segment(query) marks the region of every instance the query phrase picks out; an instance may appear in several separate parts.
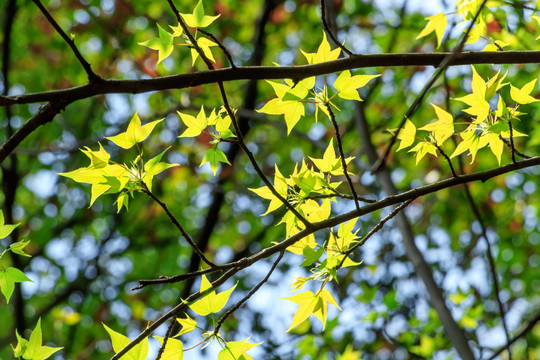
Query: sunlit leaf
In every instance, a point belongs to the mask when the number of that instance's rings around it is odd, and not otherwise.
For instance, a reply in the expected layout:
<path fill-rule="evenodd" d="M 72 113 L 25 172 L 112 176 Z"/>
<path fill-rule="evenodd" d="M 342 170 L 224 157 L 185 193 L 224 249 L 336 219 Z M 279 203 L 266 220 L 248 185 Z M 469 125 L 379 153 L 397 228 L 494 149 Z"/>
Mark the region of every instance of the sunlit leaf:
<path fill-rule="evenodd" d="M 440 13 L 433 16 L 424 18 L 429 21 L 426 26 L 415 39 L 419 39 L 428 35 L 435 31 L 436 34 L 438 47 L 440 47 L 447 23 L 446 17 L 444 13 Z"/>

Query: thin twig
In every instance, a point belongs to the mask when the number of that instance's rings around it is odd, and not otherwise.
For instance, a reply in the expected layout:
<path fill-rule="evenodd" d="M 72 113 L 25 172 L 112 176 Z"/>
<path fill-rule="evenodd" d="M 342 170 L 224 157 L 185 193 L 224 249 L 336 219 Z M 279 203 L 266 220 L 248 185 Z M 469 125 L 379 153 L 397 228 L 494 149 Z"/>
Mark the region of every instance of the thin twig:
<path fill-rule="evenodd" d="M 355 202 L 356 210 L 360 210 L 359 200 L 355 189 L 351 179 L 348 173 L 347 167 L 347 163 L 345 157 L 342 145 L 341 137 L 339 132 L 339 128 L 335 118 L 335 115 L 332 110 L 329 104 L 327 102 L 324 104 L 330 116 L 330 119 L 333 125 L 335 130 L 336 138 L 341 160 L 343 171 L 348 183 Z"/>
<path fill-rule="evenodd" d="M 346 53 L 350 56 L 354 56 L 355 54 L 338 41 L 338 40 L 330 29 L 327 22 L 326 17 L 326 7 L 325 0 L 321 0 L 321 6 L 320 4 L 321 14 L 321 20 L 323 27 L 325 31 L 330 37 L 336 46 L 338 46 L 342 51 Z"/>
<path fill-rule="evenodd" d="M 444 151 L 436 142 L 432 142 L 432 144 L 436 147 L 440 154 L 444 157 L 447 162 L 454 177 L 458 177 L 458 176 L 449 157 Z"/>
<path fill-rule="evenodd" d="M 398 206 L 394 208 L 390 214 L 384 218 L 364 236 L 361 240 L 348 250 L 344 252 L 344 257 L 338 267 L 339 268 L 342 266 L 346 258 L 355 250 L 359 247 L 363 245 L 366 241 L 383 227 L 385 223 L 394 217 L 403 209 L 415 200 L 413 198 L 402 203 Z"/>
<path fill-rule="evenodd" d="M 225 313 L 222 315 L 217 324 L 214 331 L 214 334 L 218 334 L 219 330 L 226 319 L 233 313 L 237 310 L 249 299 L 259 290 L 264 283 L 266 283 L 281 260 L 284 254 L 284 250 L 281 250 L 278 257 L 267 274 L 264 279 L 259 282 L 248 294 Z"/>
<path fill-rule="evenodd" d="M 90 65 L 84 58 L 77 48 L 74 42 L 62 29 L 50 14 L 45 7 L 41 4 L 40 0 L 32 0 L 36 6 L 40 9 L 43 14 L 61 37 L 65 40 L 84 69 L 87 74 L 90 83 L 98 82 L 102 80 L 99 76 L 94 73 Z"/>
<path fill-rule="evenodd" d="M 210 267 L 214 267 L 218 266 L 206 258 L 206 257 L 203 253 L 196 245 L 174 216 L 169 210 L 165 203 L 159 200 L 148 188 L 144 182 L 142 182 L 143 192 L 151 198 L 157 203 L 159 204 L 161 208 L 165 211 L 170 220 L 175 226 L 193 249 L 205 263 L 207 263 Z"/>
<path fill-rule="evenodd" d="M 523 153 L 522 153 L 514 147 L 513 149 L 516 155 L 517 155 L 524 159 L 529 159 L 532 157 Z M 512 146 L 509 140 L 506 139 L 499 135 L 499 139 L 501 139 L 509 148 L 512 152 Z"/>
<path fill-rule="evenodd" d="M 516 151 L 514 143 L 513 134 L 513 127 L 511 121 L 508 121 L 509 127 L 511 151 L 512 162 L 516 164 L 516 160 L 515 155 Z"/>
<path fill-rule="evenodd" d="M 318 195 L 308 196 L 303 199 L 314 199 L 312 200 L 319 199 L 323 199 L 332 198 L 336 197 L 345 199 L 354 200 L 354 197 L 351 195 L 339 193 L 335 193 L 331 194 Z M 374 203 L 378 200 L 366 198 L 365 197 L 357 196 L 358 200 L 368 203 Z"/>
<path fill-rule="evenodd" d="M 393 146 L 396 142 L 399 133 L 405 124 L 407 119 L 410 119 L 436 81 L 440 76 L 448 67 L 462 50 L 469 35 L 476 21 L 487 1 L 488 0 L 484 0 L 478 9 L 475 15 L 460 41 L 453 51 L 448 55 L 444 59 L 440 64 L 437 70 L 425 85 L 420 94 L 409 108 L 403 117 L 398 127 L 394 133 L 389 144 L 387 146 L 383 154 L 374 165 L 372 169 L 372 173 L 379 171 L 384 166 L 387 159 Z"/>
<path fill-rule="evenodd" d="M 213 34 L 204 30 L 200 28 L 196 29 L 202 33 L 209 37 L 214 41 L 216 42 L 227 58 L 232 68 L 236 68 L 236 66 L 229 51 L 226 48 Z"/>
<path fill-rule="evenodd" d="M 512 345 L 518 340 L 530 332 L 540 320 L 540 313 L 537 313 L 535 317 L 531 320 L 530 320 L 525 328 L 521 331 L 510 341 L 505 345 L 495 352 L 488 360 L 493 360 L 499 356 L 500 354 L 506 350 L 509 350 Z"/>

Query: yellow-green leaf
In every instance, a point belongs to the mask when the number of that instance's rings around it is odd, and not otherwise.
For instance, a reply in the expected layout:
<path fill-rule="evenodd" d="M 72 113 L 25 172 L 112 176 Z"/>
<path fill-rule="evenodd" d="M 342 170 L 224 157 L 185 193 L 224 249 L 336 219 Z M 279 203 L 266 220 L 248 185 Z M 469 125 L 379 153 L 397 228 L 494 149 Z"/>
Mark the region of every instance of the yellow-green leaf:
<path fill-rule="evenodd" d="M 416 135 L 416 128 L 414 124 L 408 119 L 407 119 L 404 126 L 398 134 L 396 139 L 401 140 L 400 146 L 397 150 L 397 151 L 401 150 L 410 146 L 414 143 Z"/>
<path fill-rule="evenodd" d="M 178 318 L 176 319 L 178 322 L 182 327 L 181 331 L 179 332 L 177 336 L 187 333 L 191 332 L 196 328 L 197 322 L 186 314 L 186 318 Z"/>
<path fill-rule="evenodd" d="M 204 10 L 203 4 L 202 0 L 200 0 L 195 7 L 192 14 L 181 13 L 182 17 L 188 26 L 195 28 L 203 28 L 208 26 L 217 19 L 221 15 L 213 16 L 209 16 L 205 15 Z"/>
<path fill-rule="evenodd" d="M 203 130 L 205 130 L 208 125 L 207 118 L 204 111 L 204 107 L 202 105 L 201 109 L 197 117 L 190 115 L 182 113 L 180 111 L 176 111 L 187 128 L 179 137 L 193 137 L 197 136 L 201 134 Z"/>
<path fill-rule="evenodd" d="M 436 34 L 438 47 L 441 45 L 447 22 L 446 16 L 442 12 L 433 16 L 424 18 L 429 21 L 426 26 L 415 39 L 419 39 L 428 35 L 435 31 Z"/>
<path fill-rule="evenodd" d="M 236 284 L 233 287 L 223 292 L 216 294 L 216 292 L 212 291 L 199 300 L 187 305 L 193 310 L 193 311 L 201 316 L 205 316 L 211 313 L 217 313 L 224 307 L 228 300 L 230 295 L 235 288 Z M 205 275 L 202 275 L 200 290 L 201 293 L 211 288 L 211 284 L 208 280 Z"/>
<path fill-rule="evenodd" d="M 143 176 L 143 180 L 146 185 L 151 192 L 152 190 L 152 181 L 154 176 L 157 175 L 163 171 L 172 167 L 178 166 L 180 164 L 173 164 L 161 162 L 160 161 L 164 154 L 168 149 L 168 148 L 162 152 L 158 155 L 148 161 L 144 165 L 145 174 Z"/>
<path fill-rule="evenodd" d="M 51 356 L 58 351 L 62 349 L 62 347 L 51 347 L 42 345 L 42 340 L 41 319 L 39 318 L 37 323 L 29 338 L 28 342 L 25 344 L 26 346 L 22 355 L 23 358 L 29 360 L 43 360 L 47 359 Z"/>
<path fill-rule="evenodd" d="M 148 338 L 146 338 L 131 349 L 124 355 L 119 359 L 124 360 L 146 360 L 148 352 L 149 346 L 148 342 Z M 103 325 L 110 336 L 113 349 L 116 354 L 121 350 L 128 344 L 132 341 L 129 338 L 111 329 L 107 325 L 103 324 Z"/>
<path fill-rule="evenodd" d="M 326 34 L 327 33 L 323 32 L 323 39 L 316 53 L 307 53 L 301 50 L 301 51 L 306 58 L 308 63 L 312 64 L 329 61 L 336 60 L 339 56 L 341 51 L 339 48 L 332 50 L 331 49 L 330 45 L 327 40 Z"/>
<path fill-rule="evenodd" d="M 145 140 L 150 134 L 153 130 L 156 125 L 164 119 L 162 119 L 153 121 L 146 124 L 142 125 L 137 113 L 135 113 L 130 122 L 126 131 L 120 134 L 110 137 L 106 137 L 120 147 L 125 149 L 129 149 L 136 144 Z"/>
<path fill-rule="evenodd" d="M 219 352 L 218 356 L 218 360 L 252 360 L 252 357 L 245 352 L 252 348 L 261 344 L 263 342 L 257 343 L 248 343 L 249 337 L 244 340 L 240 341 L 230 341 L 225 344 L 225 348 Z"/>
<path fill-rule="evenodd" d="M 173 49 L 173 35 L 168 32 L 162 28 L 158 25 L 159 37 L 142 42 L 138 43 L 138 44 L 158 51 L 158 64 L 166 58 L 172 53 Z"/>
<path fill-rule="evenodd" d="M 521 89 L 515 87 L 511 84 L 511 97 L 516 103 L 521 104 L 527 104 L 539 101 L 539 100 L 531 96 L 530 94 L 535 87 L 536 79 L 535 79 L 524 85 Z"/>
<path fill-rule="evenodd" d="M 432 132 L 433 137 L 438 145 L 441 146 L 445 140 L 451 137 L 454 132 L 453 117 L 448 112 L 433 104 L 432 105 L 435 110 L 438 120 L 427 125 L 419 129 Z"/>
<path fill-rule="evenodd" d="M 407 152 L 416 152 L 416 164 L 418 164 L 421 159 L 428 153 L 429 153 L 437 157 L 437 151 L 436 147 L 432 144 L 428 142 L 424 141 L 421 141 L 414 147 Z"/>
<path fill-rule="evenodd" d="M 13 293 L 15 287 L 15 283 L 19 283 L 21 282 L 28 281 L 32 282 L 32 280 L 27 277 L 23 272 L 18 269 L 11 267 L 5 269 L 0 267 L 0 289 L 5 298 L 7 303 L 9 303 L 10 298 Z"/>
<path fill-rule="evenodd" d="M 341 73 L 338 77 L 334 83 L 334 87 L 338 90 L 338 96 L 344 99 L 363 101 L 362 100 L 359 95 L 357 90 L 367 84 L 372 79 L 381 76 L 379 75 L 361 75 L 351 76 L 350 71 L 346 70 Z"/>
<path fill-rule="evenodd" d="M 165 348 L 161 356 L 161 359 L 166 360 L 183 360 L 183 343 L 179 340 L 170 337 L 167 341 Z M 163 337 L 157 336 L 153 336 L 161 343 L 159 344 L 163 345 Z"/>
<path fill-rule="evenodd" d="M 218 168 L 220 162 L 230 164 L 225 154 L 223 151 L 217 148 L 210 148 L 206 153 L 200 165 L 201 166 L 208 162 L 209 163 L 213 173 L 215 175 Z"/>

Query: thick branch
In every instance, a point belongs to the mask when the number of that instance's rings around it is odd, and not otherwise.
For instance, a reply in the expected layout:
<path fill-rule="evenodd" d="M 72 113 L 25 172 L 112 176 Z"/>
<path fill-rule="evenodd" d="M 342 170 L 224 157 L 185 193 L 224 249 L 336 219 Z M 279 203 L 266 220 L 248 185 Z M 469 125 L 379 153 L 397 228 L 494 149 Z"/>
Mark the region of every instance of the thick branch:
<path fill-rule="evenodd" d="M 251 66 L 221 69 L 138 80 L 103 80 L 103 82 L 74 87 L 66 89 L 37 93 L 0 97 L 0 106 L 41 102 L 63 99 L 72 101 L 91 97 L 102 94 L 117 93 L 139 93 L 171 89 L 180 89 L 213 83 L 240 80 L 282 79 L 287 78 L 298 80 L 313 76 L 322 75 L 359 68 L 380 67 L 429 66 L 438 67 L 445 58 L 451 53 L 443 52 L 426 54 L 422 53 L 408 53 L 386 54 L 358 55 L 332 61 L 308 65 L 274 67 L 266 66 Z M 540 51 L 507 51 L 503 52 L 469 52 L 457 54 L 449 66 L 480 64 L 517 64 L 540 63 Z"/>

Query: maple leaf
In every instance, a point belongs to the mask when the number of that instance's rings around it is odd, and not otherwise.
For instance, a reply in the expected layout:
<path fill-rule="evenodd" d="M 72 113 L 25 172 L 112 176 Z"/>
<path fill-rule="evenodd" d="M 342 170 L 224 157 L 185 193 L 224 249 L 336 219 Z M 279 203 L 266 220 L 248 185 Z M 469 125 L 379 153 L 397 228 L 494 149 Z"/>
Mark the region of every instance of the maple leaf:
<path fill-rule="evenodd" d="M 203 105 L 197 117 L 187 114 L 182 113 L 178 110 L 177 112 L 183 122 L 187 127 L 187 128 L 178 138 L 187 137 L 193 137 L 197 136 L 201 134 L 203 130 L 205 130 L 208 125 L 208 119 L 206 116 Z"/>
<path fill-rule="evenodd" d="M 416 164 L 418 164 L 421 159 L 428 153 L 429 153 L 437 157 L 437 151 L 436 147 L 432 144 L 428 142 L 424 141 L 421 141 L 414 147 L 407 152 L 416 152 Z"/>
<path fill-rule="evenodd" d="M 165 59 L 172 53 L 173 49 L 173 42 L 174 36 L 165 30 L 157 24 L 159 33 L 159 37 L 142 42 L 139 42 L 138 44 L 149 48 L 158 51 L 158 60 L 157 64 L 158 64 Z M 175 34 L 177 33 L 175 30 Z"/>
<path fill-rule="evenodd" d="M 149 347 L 148 339 L 147 337 L 128 351 L 121 359 L 132 360 L 146 360 L 147 355 Z M 113 349 L 117 354 L 121 350 L 128 344 L 132 341 L 129 338 L 111 329 L 107 325 L 103 324 L 103 325 L 110 336 Z"/>
<path fill-rule="evenodd" d="M 161 159 L 165 153 L 170 147 L 159 154 L 144 164 L 144 169 L 145 173 L 143 175 L 143 180 L 151 193 L 152 189 L 152 180 L 154 176 L 172 167 L 179 166 L 179 164 L 172 164 L 168 163 L 160 162 Z"/>
<path fill-rule="evenodd" d="M 431 104 L 435 110 L 437 116 L 439 120 L 431 123 L 419 129 L 421 130 L 430 131 L 433 135 L 433 137 L 438 145 L 441 146 L 443 142 L 452 136 L 454 132 L 453 118 L 452 115 L 439 107 L 433 104 Z"/>
<path fill-rule="evenodd" d="M 539 101 L 530 95 L 531 92 L 534 88 L 536 83 L 536 79 L 535 79 L 524 85 L 521 89 L 515 87 L 511 84 L 511 97 L 516 103 L 521 104 L 527 104 Z"/>
<path fill-rule="evenodd" d="M 208 162 L 214 175 L 215 175 L 218 168 L 220 162 L 225 163 L 231 165 L 224 152 L 221 150 L 217 148 L 212 148 L 207 151 L 200 165 L 201 166 Z"/>
<path fill-rule="evenodd" d="M 248 343 L 249 337 L 244 340 L 240 341 L 231 341 L 226 343 L 224 349 L 219 352 L 218 356 L 218 360 L 252 360 L 252 357 L 245 352 L 256 346 L 262 344 L 262 342 L 256 343 Z"/>
<path fill-rule="evenodd" d="M 51 347 L 42 345 L 42 341 L 41 318 L 39 318 L 37 323 L 35 327 L 30 336 L 29 340 L 22 338 L 16 331 L 16 336 L 18 340 L 17 346 L 13 349 L 15 357 L 19 358 L 21 357 L 28 360 L 45 360 L 58 351 L 62 349 L 62 347 Z"/>
<path fill-rule="evenodd" d="M 329 173 L 336 176 L 343 175 L 343 168 L 341 162 L 341 158 L 337 157 L 333 145 L 333 137 L 330 141 L 328 146 L 323 155 L 323 159 L 320 159 L 309 157 L 320 171 L 324 173 Z M 350 157 L 345 159 L 347 165 L 355 157 Z"/>
<path fill-rule="evenodd" d="M 201 37 L 197 39 L 196 40 L 198 45 L 201 49 L 206 57 L 210 60 L 215 63 L 216 62 L 211 51 L 210 47 L 213 47 L 218 46 L 216 43 L 206 38 L 202 37 Z M 195 62 L 199 55 L 198 51 L 194 48 L 191 48 L 192 63 L 192 67 L 195 63 Z"/>
<path fill-rule="evenodd" d="M 128 149 L 132 147 L 136 144 L 145 140 L 150 134 L 153 130 L 155 126 L 163 120 L 163 119 L 153 121 L 146 124 L 142 125 L 137 113 L 135 113 L 130 122 L 126 131 L 115 136 L 109 137 L 105 137 L 114 143 L 118 146 L 124 149 Z"/>
<path fill-rule="evenodd" d="M 202 0 L 199 0 L 193 11 L 193 13 L 191 14 L 182 13 L 180 14 L 188 26 L 195 28 L 203 28 L 208 26 L 217 19 L 221 15 L 213 16 L 209 16 L 205 15 Z"/>
<path fill-rule="evenodd" d="M 357 90 L 367 84 L 371 80 L 382 75 L 359 75 L 351 76 L 351 72 L 347 70 L 342 72 L 334 82 L 334 86 L 338 92 L 338 96 L 344 99 L 363 101 L 358 94 Z"/>
<path fill-rule="evenodd" d="M 201 316 L 205 316 L 211 313 L 216 313 L 220 311 L 225 305 L 229 299 L 230 295 L 235 288 L 236 284 L 234 286 L 227 290 L 220 293 L 216 294 L 215 289 L 200 299 L 196 301 L 191 303 L 187 303 L 191 310 Z M 208 280 L 205 275 L 202 275 L 201 283 L 200 288 L 200 293 L 204 292 L 212 287 L 211 283 Z"/>
<path fill-rule="evenodd" d="M 5 298 L 7 303 L 9 303 L 10 298 L 13 293 L 15 287 L 15 283 L 19 283 L 21 282 L 28 281 L 32 282 L 32 280 L 27 277 L 23 272 L 18 269 L 11 267 L 5 268 L 7 269 L 0 268 L 0 289 Z"/>
<path fill-rule="evenodd" d="M 183 315 L 186 315 L 186 318 L 178 318 L 176 319 L 178 322 L 182 327 L 181 331 L 176 335 L 178 336 L 187 333 L 191 332 L 196 328 L 197 322 L 186 314 Z"/>
<path fill-rule="evenodd" d="M 2 239 L 10 235 L 16 227 L 20 225 L 21 224 L 5 224 L 5 221 L 4 216 L 2 211 L 0 209 L 0 239 Z"/>
<path fill-rule="evenodd" d="M 416 136 L 416 128 L 414 124 L 408 119 L 407 119 L 403 127 L 397 136 L 397 139 L 401 141 L 400 145 L 396 151 L 399 151 L 410 146 L 414 143 Z M 391 129 L 390 131 L 393 135 L 397 129 Z"/>
<path fill-rule="evenodd" d="M 267 186 L 264 186 L 256 189 L 250 188 L 248 189 L 264 199 L 270 200 L 269 206 L 266 212 L 260 216 L 263 216 L 277 209 L 283 205 L 283 202 L 278 199 Z M 288 186 L 286 180 L 279 170 L 276 164 L 275 168 L 274 183 L 273 185 L 278 194 L 287 199 L 288 195 Z"/>
<path fill-rule="evenodd" d="M 326 34 L 327 33 L 323 32 L 323 39 L 316 53 L 307 53 L 301 50 L 302 53 L 306 58 L 309 64 L 313 64 L 323 62 L 335 60 L 339 57 L 341 51 L 340 47 L 333 50 L 332 51 L 330 45 L 327 40 Z"/>
<path fill-rule="evenodd" d="M 483 79 L 479 76 L 474 67 L 471 66 L 473 75 L 472 78 L 472 93 L 463 97 L 458 98 L 454 99 L 463 102 L 470 106 L 469 108 L 462 110 L 469 114 L 477 117 L 477 122 L 480 122 L 486 119 L 490 111 L 490 107 L 488 102 L 486 100 L 486 92 L 487 86 Z"/>
<path fill-rule="evenodd" d="M 312 315 L 314 315 L 322 322 L 324 327 L 326 323 L 328 303 L 332 304 L 341 310 L 341 309 L 329 291 L 325 289 L 322 289 L 316 294 L 310 291 L 305 292 L 289 297 L 283 299 L 294 302 L 296 304 L 300 306 L 295 313 L 291 324 L 287 331 L 288 332 L 306 320 Z"/>
<path fill-rule="evenodd" d="M 447 23 L 446 17 L 444 13 L 440 13 L 433 16 L 424 18 L 429 21 L 428 22 L 424 29 L 420 33 L 416 38 L 417 40 L 430 34 L 434 31 L 436 34 L 438 46 L 436 47 L 440 47 Z"/>
<path fill-rule="evenodd" d="M 161 359 L 166 360 L 183 360 L 183 343 L 179 340 L 172 338 L 168 338 L 166 345 L 161 355 Z M 153 336 L 161 343 L 159 344 L 163 345 L 164 338 L 159 336 Z"/>
<path fill-rule="evenodd" d="M 450 157 L 450 159 L 468 150 L 472 157 L 471 162 L 474 162 L 475 157 L 478 150 L 484 147 L 488 144 L 488 137 L 484 136 L 478 135 L 473 128 L 465 130 L 459 134 L 462 138 L 462 142 L 460 142 Z"/>

